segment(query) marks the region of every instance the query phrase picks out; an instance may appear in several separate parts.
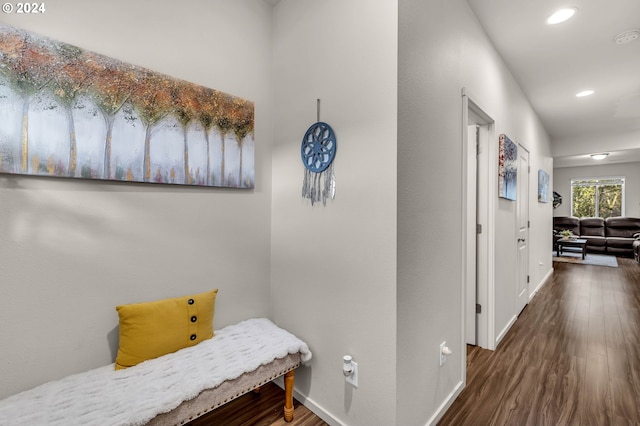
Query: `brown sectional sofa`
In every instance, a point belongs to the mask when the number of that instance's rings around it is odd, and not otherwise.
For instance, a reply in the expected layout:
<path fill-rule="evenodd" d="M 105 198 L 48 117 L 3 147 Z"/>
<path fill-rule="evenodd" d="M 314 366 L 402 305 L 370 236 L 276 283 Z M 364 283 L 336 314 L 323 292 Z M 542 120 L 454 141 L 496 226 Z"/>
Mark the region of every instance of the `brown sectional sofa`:
<path fill-rule="evenodd" d="M 604 253 L 619 256 L 635 257 L 637 261 L 640 257 L 640 218 L 622 217 L 611 217 L 606 219 L 600 218 L 587 218 L 567 217 L 553 217 L 554 245 L 554 250 L 557 238 L 556 234 L 563 230 L 568 229 L 575 235 L 587 240 L 586 251 L 593 253 Z"/>

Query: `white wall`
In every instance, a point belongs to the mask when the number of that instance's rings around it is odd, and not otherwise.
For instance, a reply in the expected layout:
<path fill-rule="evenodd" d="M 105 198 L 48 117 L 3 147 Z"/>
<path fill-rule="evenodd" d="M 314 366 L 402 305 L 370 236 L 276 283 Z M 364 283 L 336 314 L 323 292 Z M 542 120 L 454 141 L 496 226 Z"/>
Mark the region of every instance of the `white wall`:
<path fill-rule="evenodd" d="M 353 426 L 395 425 L 396 258 L 397 6 L 396 1 L 342 0 L 282 0 L 274 9 L 274 53 L 275 113 L 273 164 L 272 255 L 272 304 L 275 321 L 304 338 L 314 353 L 310 368 L 299 369 L 296 375 L 296 387 L 310 403 L 321 407 L 329 421 Z M 301 196 L 303 168 L 300 158 L 300 143 L 307 128 L 316 121 L 316 98 L 321 98 L 321 120 L 329 123 L 336 132 L 338 148 L 335 163 L 336 199 L 327 203 L 313 206 Z M 346 385 L 341 371 L 342 357 L 349 353 L 359 364 L 359 388 Z"/>
<path fill-rule="evenodd" d="M 529 270 L 531 278 L 529 288 L 530 297 L 534 295 L 534 291 L 548 278 L 553 271 L 552 264 L 552 253 L 548 250 L 552 245 L 553 211 L 553 184 L 555 177 L 555 171 L 553 168 L 553 159 L 546 155 L 541 155 L 531 160 L 530 215 L 531 224 L 530 231 L 530 262 Z M 549 186 L 548 203 L 542 203 L 538 202 L 538 169 L 543 169 L 550 175 Z M 548 152 L 542 143 L 540 147 L 541 152 Z"/>
<path fill-rule="evenodd" d="M 398 407 L 396 424 L 419 425 L 435 419 L 464 379 L 464 350 L 462 315 L 462 198 L 462 110 L 461 89 L 466 86 L 477 104 L 495 120 L 492 151 L 497 153 L 497 137 L 501 132 L 528 148 L 532 169 L 530 195 L 530 269 L 533 289 L 551 269 L 550 239 L 551 225 L 551 204 L 537 205 L 537 168 L 543 168 L 551 174 L 552 163 L 548 136 L 518 86 L 494 49 L 464 0 L 441 0 L 435 1 L 401 0 L 399 4 L 398 199 Z M 496 275 L 496 335 L 515 317 L 516 239 L 515 202 L 495 199 Z M 446 340 L 453 353 L 441 368 L 438 362 L 438 345 Z M 539 258 L 544 264 L 544 270 L 539 271 L 531 266 Z M 497 157 L 492 172 L 497 173 Z"/>
<path fill-rule="evenodd" d="M 581 135 L 558 140 L 553 141 L 552 153 L 554 157 L 559 157 L 595 153 L 603 150 L 612 151 L 618 151 L 630 149 L 637 149 L 640 145 L 640 130 L 634 132 Z"/>
<path fill-rule="evenodd" d="M 220 289 L 215 318 L 216 328 L 250 317 L 269 315 L 272 108 L 271 71 L 271 8 L 261 0 L 212 1 L 195 0 L 183 5 L 167 1 L 139 1 L 79 2 L 75 0 L 61 0 L 46 4 L 47 12 L 41 15 L 0 14 L 0 21 L 157 71 L 252 100 L 256 108 L 256 190 L 226 190 L 0 175 L 0 342 L 0 398 L 43 382 L 112 362 L 118 334 L 115 305 L 193 293 L 216 287 Z"/>
<path fill-rule="evenodd" d="M 629 163 L 609 164 L 590 166 L 559 168 L 554 169 L 554 182 L 553 189 L 563 196 L 563 203 L 557 208 L 553 210 L 553 216 L 569 216 L 571 213 L 571 178 L 578 178 L 605 177 L 625 177 L 625 216 L 640 218 L 640 162 L 633 162 Z"/>

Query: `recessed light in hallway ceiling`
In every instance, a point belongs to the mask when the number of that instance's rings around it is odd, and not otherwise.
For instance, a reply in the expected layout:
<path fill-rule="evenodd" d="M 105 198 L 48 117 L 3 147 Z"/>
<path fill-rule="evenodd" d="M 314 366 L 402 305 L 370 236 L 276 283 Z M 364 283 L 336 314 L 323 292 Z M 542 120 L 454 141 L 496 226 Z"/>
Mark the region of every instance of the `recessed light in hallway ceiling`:
<path fill-rule="evenodd" d="M 564 22 L 573 17 L 576 12 L 577 12 L 577 8 L 569 8 L 561 9 L 557 11 L 547 18 L 546 23 L 549 25 L 553 25 L 558 24 Z"/>
<path fill-rule="evenodd" d="M 576 94 L 576 97 L 584 97 L 589 96 L 595 93 L 594 92 L 593 90 L 585 90 Z"/>
<path fill-rule="evenodd" d="M 585 158 L 581 141 L 606 141 L 601 149 L 616 145 L 637 149 L 640 154 L 640 139 L 638 135 L 640 119 L 640 36 L 627 44 L 616 44 L 615 37 L 628 31 L 640 31 L 640 0 L 466 0 L 492 43 L 525 93 L 552 141 L 553 156 L 559 158 L 571 155 L 582 156 L 572 167 L 581 161 L 593 164 L 591 157 Z M 545 21 L 555 10 L 573 7 L 578 9 L 571 19 L 557 25 L 546 25 Z M 576 93 L 588 89 L 596 91 L 590 96 L 577 98 Z M 635 34 L 625 34 L 620 39 L 634 38 Z"/>

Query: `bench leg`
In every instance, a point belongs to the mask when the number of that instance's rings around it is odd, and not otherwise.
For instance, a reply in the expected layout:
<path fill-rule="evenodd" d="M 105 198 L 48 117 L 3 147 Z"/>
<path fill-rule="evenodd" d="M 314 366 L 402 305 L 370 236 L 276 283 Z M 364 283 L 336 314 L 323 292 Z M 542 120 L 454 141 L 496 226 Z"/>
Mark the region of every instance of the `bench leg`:
<path fill-rule="evenodd" d="M 291 422 L 293 419 L 294 410 L 293 403 L 293 396 L 294 378 L 295 374 L 293 369 L 285 374 L 284 378 L 285 390 L 285 399 L 284 414 L 284 418 L 286 422 Z"/>

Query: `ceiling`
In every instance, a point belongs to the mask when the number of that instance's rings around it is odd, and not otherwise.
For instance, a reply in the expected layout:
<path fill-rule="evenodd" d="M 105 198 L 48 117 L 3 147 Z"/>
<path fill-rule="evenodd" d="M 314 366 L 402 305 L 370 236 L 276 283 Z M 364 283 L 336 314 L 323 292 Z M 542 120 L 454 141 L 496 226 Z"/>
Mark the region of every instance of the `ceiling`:
<path fill-rule="evenodd" d="M 554 156 L 554 167 L 563 167 L 636 161 L 640 162 L 640 38 L 628 44 L 616 44 L 614 37 L 627 30 L 640 29 L 640 0 L 466 0 L 499 53 L 519 83 L 550 136 L 553 146 L 552 151 L 561 152 L 562 156 Z M 545 24 L 546 18 L 562 7 L 577 7 L 577 12 L 572 19 L 554 26 Z M 604 141 L 598 151 L 611 153 L 606 159 L 596 163 L 588 155 L 592 147 L 580 149 L 580 140 L 593 139 Z M 631 143 L 613 151 L 607 144 L 613 135 L 625 135 Z M 587 89 L 595 90 L 593 95 L 581 98 L 574 96 L 579 92 Z M 281 0 L 264 0 L 272 6 Z"/>
<path fill-rule="evenodd" d="M 522 88 L 549 134 L 553 144 L 568 140 L 577 140 L 602 136 L 603 144 L 601 151 L 611 152 L 608 158 L 598 163 L 640 161 L 640 139 L 634 148 L 612 153 L 606 146 L 607 135 L 640 133 L 640 38 L 628 44 L 617 44 L 613 37 L 627 30 L 640 29 L 640 0 L 571 0 L 567 2 L 554 0 L 467 0 L 488 36 Z M 572 19 L 554 26 L 544 23 L 547 17 L 561 7 L 577 7 L 578 11 Z M 554 159 L 555 167 L 595 164 L 585 152 L 578 152 L 582 155 L 570 155 Z M 581 98 L 574 96 L 579 92 L 587 89 L 595 90 L 593 95 Z"/>

